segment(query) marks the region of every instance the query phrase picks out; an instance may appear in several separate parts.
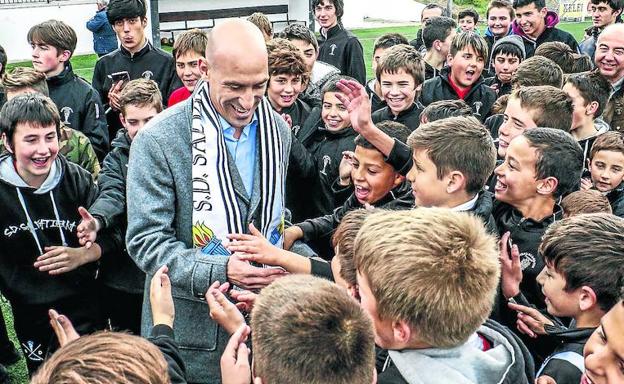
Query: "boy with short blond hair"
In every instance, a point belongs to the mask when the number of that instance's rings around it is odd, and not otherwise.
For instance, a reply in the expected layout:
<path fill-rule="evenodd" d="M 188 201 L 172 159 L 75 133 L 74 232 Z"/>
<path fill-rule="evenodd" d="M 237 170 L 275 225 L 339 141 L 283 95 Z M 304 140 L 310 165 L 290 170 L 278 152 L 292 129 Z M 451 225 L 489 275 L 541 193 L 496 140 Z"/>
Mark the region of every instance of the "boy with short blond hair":
<path fill-rule="evenodd" d="M 488 47 L 484 39 L 473 32 L 461 32 L 453 38 L 447 61 L 449 68 L 443 70 L 440 76 L 426 81 L 423 85 L 420 100 L 424 107 L 435 101 L 450 99 L 462 99 L 470 105 L 474 115 L 482 121 L 490 114 L 490 110 L 496 99 L 496 93 L 488 86 L 484 82 L 482 74 L 488 53 Z"/>
<path fill-rule="evenodd" d="M 378 375 L 378 383 L 494 382 L 532 383 L 532 361 L 523 359 L 526 352 L 508 331 L 493 321 L 486 321 L 495 299 L 500 268 L 495 237 L 488 234 L 482 222 L 472 215 L 440 208 L 421 208 L 402 212 L 382 212 L 373 214 L 366 219 L 355 241 L 354 255 L 362 307 L 371 315 L 375 329 L 375 343 L 389 351 L 384 370 Z M 492 358 L 499 360 L 500 364 L 487 363 Z"/>
<path fill-rule="evenodd" d="M 424 81 L 424 63 L 421 56 L 414 47 L 404 44 L 399 44 L 388 49 L 382 57 L 376 71 L 377 80 L 380 85 L 382 96 L 387 106 L 371 114 L 374 122 L 389 120 L 403 124 L 411 130 L 415 130 L 420 125 L 420 116 L 423 107 L 417 102 L 419 92 Z"/>
<path fill-rule="evenodd" d="M 183 86 L 172 92 L 168 101 L 168 107 L 188 99 L 194 90 L 197 83 L 201 78 L 202 74 L 200 70 L 200 61 L 206 59 L 204 58 L 208 42 L 208 37 L 206 33 L 198 29 L 192 29 L 182 32 L 175 40 L 172 52 L 175 61 L 176 71 L 177 75 L 182 82 Z"/>
<path fill-rule="evenodd" d="M 607 197 L 597 190 L 589 189 L 585 190 L 581 190 L 573 192 L 563 198 L 560 205 L 563 211 L 564 218 L 574 216 L 579 214 L 596 213 L 612 213 L 612 209 Z"/>
<path fill-rule="evenodd" d="M 612 131 L 601 135 L 594 141 L 587 161 L 591 182 L 583 181 L 583 188 L 593 187 L 607 196 L 612 208 L 614 214 L 624 218 L 624 139 L 621 133 Z"/>
<path fill-rule="evenodd" d="M 372 72 L 376 75 L 378 66 L 384 53 L 390 48 L 399 44 L 409 44 L 409 43 L 406 37 L 397 33 L 389 33 L 381 36 L 375 40 L 373 49 Z M 368 81 L 365 86 L 370 98 L 372 106 L 370 110 L 374 112 L 386 106 L 386 103 L 383 99 L 379 81 L 376 76 Z"/>
<path fill-rule="evenodd" d="M 343 289 L 325 280 L 305 275 L 283 277 L 263 289 L 256 302 L 251 316 L 252 332 L 254 375 L 265 383 L 324 383 L 347 384 L 356 383 L 369 384 L 374 382 L 375 361 L 373 328 L 370 319 L 352 298 Z"/>
<path fill-rule="evenodd" d="M 162 98 L 157 84 L 153 80 L 137 79 L 129 82 L 121 92 L 119 100 L 121 110 L 120 120 L 125 127 L 118 132 L 112 143 L 113 148 L 104 161 L 99 181 L 100 193 L 88 210 L 81 213 L 82 220 L 78 228 L 78 236 L 84 244 L 93 240 L 99 230 L 112 228 L 122 233 L 124 238 L 127 226 L 126 185 L 130 147 L 135 136 L 152 118 L 163 110 Z M 114 329 L 130 331 L 139 336 L 145 277 L 145 273 L 138 268 L 125 249 L 125 241 L 117 244 L 101 261 L 99 279 L 102 284 L 102 302 L 105 315 Z"/>
<path fill-rule="evenodd" d="M 534 56 L 525 60 L 519 65 L 515 74 L 512 78 L 512 88 L 515 89 L 525 86 L 536 86 L 549 85 L 557 88 L 561 88 L 563 84 L 563 71 L 554 61 L 542 56 Z"/>
<path fill-rule="evenodd" d="M 109 138 L 104 111 L 100 97 L 92 86 L 74 73 L 70 61 L 77 44 L 77 36 L 72 27 L 62 21 L 54 20 L 48 20 L 32 27 L 28 32 L 27 39 L 32 48 L 31 52 L 33 67 L 46 76 L 50 97 L 59 109 L 63 124 L 73 129 L 83 132 L 90 140 L 99 160 L 102 161 L 109 149 Z"/>

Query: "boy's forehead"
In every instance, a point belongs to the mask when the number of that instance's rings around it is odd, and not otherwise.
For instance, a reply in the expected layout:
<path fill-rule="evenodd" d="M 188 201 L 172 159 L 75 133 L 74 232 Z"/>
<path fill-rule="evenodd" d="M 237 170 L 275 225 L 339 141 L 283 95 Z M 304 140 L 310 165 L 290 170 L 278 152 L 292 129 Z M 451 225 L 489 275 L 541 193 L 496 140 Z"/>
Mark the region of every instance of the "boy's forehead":
<path fill-rule="evenodd" d="M 510 53 L 504 53 L 500 52 L 496 54 L 495 58 L 501 57 L 507 59 L 519 59 L 518 56 L 514 55 Z"/>
<path fill-rule="evenodd" d="M 516 13 L 524 13 L 534 11 L 538 11 L 540 10 L 535 3 L 536 2 L 532 2 L 528 4 L 527 5 L 521 6 L 515 8 Z"/>
<path fill-rule="evenodd" d="M 379 57 L 383 55 L 383 53 L 389 48 L 379 47 L 374 52 L 373 56 L 375 57 Z"/>
<path fill-rule="evenodd" d="M 50 130 L 55 131 L 57 127 L 53 124 L 43 124 L 39 122 L 33 121 L 20 121 L 15 126 L 15 133 L 27 135 L 46 135 Z"/>
<path fill-rule="evenodd" d="M 192 50 L 188 50 L 188 51 L 181 52 L 177 52 L 176 57 L 176 62 L 189 62 L 198 60 L 204 57 L 204 55 Z"/>
<path fill-rule="evenodd" d="M 380 79 L 388 78 L 388 77 L 392 76 L 395 80 L 399 80 L 402 78 L 414 80 L 414 76 L 410 73 L 404 67 L 400 67 L 395 70 L 391 71 L 387 70 L 382 71 L 380 74 Z"/>
<path fill-rule="evenodd" d="M 624 152 L 610 150 L 604 149 L 606 150 L 600 150 L 595 153 L 592 159 L 592 162 L 597 161 L 605 162 L 605 163 L 613 165 L 618 165 L 624 168 Z"/>
<path fill-rule="evenodd" d="M 357 161 L 362 164 L 377 165 L 381 167 L 386 165 L 391 166 L 385 162 L 383 154 L 375 148 L 367 148 L 357 145 L 354 152 L 354 156 Z"/>
<path fill-rule="evenodd" d="M 463 47 L 460 48 L 455 56 L 460 55 L 462 55 L 468 53 L 479 57 L 480 56 L 481 56 L 477 51 L 471 44 L 468 44 Z"/>

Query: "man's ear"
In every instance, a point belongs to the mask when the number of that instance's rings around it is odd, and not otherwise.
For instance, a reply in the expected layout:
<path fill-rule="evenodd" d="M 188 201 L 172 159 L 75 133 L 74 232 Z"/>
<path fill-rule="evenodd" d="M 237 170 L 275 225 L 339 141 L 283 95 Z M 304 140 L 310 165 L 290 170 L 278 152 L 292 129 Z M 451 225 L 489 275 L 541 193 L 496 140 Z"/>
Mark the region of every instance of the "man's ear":
<path fill-rule="evenodd" d="M 5 148 L 9 153 L 13 154 L 13 149 L 12 149 L 10 144 L 7 139 L 6 133 L 2 133 L 1 137 L 3 144 Z"/>
<path fill-rule="evenodd" d="M 411 328 L 407 322 L 403 320 L 395 321 L 392 324 L 393 335 L 394 339 L 394 343 L 400 346 L 408 345 L 412 338 L 413 334 Z"/>
<path fill-rule="evenodd" d="M 593 308 L 597 305 L 597 296 L 595 292 L 591 287 L 587 286 L 583 286 L 579 289 L 578 304 L 581 311 L 587 311 Z"/>
<path fill-rule="evenodd" d="M 558 180 L 554 177 L 547 177 L 547 178 L 540 180 L 538 180 L 537 189 L 537 193 L 543 195 L 553 195 L 555 192 L 557 188 L 558 184 Z"/>
<path fill-rule="evenodd" d="M 446 189 L 448 194 L 451 194 L 465 189 L 466 185 L 466 177 L 461 172 L 457 171 L 453 171 L 448 174 L 444 177 L 447 179 L 447 185 Z"/>
<path fill-rule="evenodd" d="M 598 110 L 599 104 L 598 102 L 594 101 L 592 101 L 585 107 L 586 115 L 595 115 L 596 111 Z"/>

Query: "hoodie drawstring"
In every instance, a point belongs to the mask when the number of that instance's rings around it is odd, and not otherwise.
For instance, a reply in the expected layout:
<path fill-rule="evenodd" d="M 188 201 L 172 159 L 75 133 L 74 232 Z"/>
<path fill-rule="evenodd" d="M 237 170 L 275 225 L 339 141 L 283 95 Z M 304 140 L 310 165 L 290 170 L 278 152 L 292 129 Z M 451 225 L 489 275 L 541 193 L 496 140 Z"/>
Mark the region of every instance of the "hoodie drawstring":
<path fill-rule="evenodd" d="M 68 245 L 66 241 L 65 237 L 60 224 L 61 223 L 60 218 L 53 194 L 51 189 L 49 193 L 51 198 L 52 203 L 54 212 L 55 213 L 55 217 L 60 226 L 58 226 L 62 243 L 63 244 L 61 245 L 66 247 Z"/>

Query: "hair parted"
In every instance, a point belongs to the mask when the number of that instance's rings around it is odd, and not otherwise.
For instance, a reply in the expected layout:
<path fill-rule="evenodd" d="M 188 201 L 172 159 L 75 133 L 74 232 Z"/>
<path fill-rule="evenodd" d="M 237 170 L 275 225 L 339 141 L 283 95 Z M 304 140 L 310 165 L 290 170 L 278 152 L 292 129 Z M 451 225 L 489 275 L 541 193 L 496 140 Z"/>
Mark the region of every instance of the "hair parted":
<path fill-rule="evenodd" d="M 166 361 L 157 347 L 144 338 L 124 333 L 114 332 L 99 332 L 94 334 L 82 336 L 57 350 L 39 369 L 30 382 L 32 384 L 62 383 L 67 384 L 102 383 L 137 384 L 164 384 L 170 382 Z"/>
<path fill-rule="evenodd" d="M 381 36 L 375 40 L 373 50 L 373 55 L 376 50 L 381 48 L 383 49 L 387 49 L 396 45 L 403 44 L 409 44 L 408 39 L 404 35 L 397 33 L 389 33 Z"/>
<path fill-rule="evenodd" d="M 475 117 L 452 117 L 423 124 L 409 136 L 407 143 L 413 151 L 420 150 L 425 150 L 429 158 L 436 166 L 438 180 L 453 171 L 460 171 L 466 179 L 466 192 L 470 194 L 479 192 L 483 187 L 496 166 L 496 149 L 489 131 Z"/>
<path fill-rule="evenodd" d="M 475 24 L 477 24 L 479 20 L 479 15 L 475 9 L 473 8 L 470 8 L 463 10 L 458 13 L 458 20 L 460 20 L 466 17 L 471 17 L 473 20 Z"/>
<path fill-rule="evenodd" d="M 488 58 L 488 46 L 486 41 L 480 36 L 474 32 L 461 32 L 456 35 L 453 39 L 451 45 L 449 53 L 453 57 L 459 52 L 467 47 L 472 48 L 475 52 L 477 56 L 484 58 Z"/>
<path fill-rule="evenodd" d="M 441 100 L 433 102 L 423 109 L 420 116 L 425 118 L 428 123 L 450 117 L 462 116 L 467 117 L 472 116 L 472 109 L 465 101 L 461 99 L 455 100 Z"/>
<path fill-rule="evenodd" d="M 2 84 L 7 92 L 16 92 L 24 89 L 25 88 L 30 88 L 39 93 L 46 96 L 49 96 L 49 90 L 47 84 L 46 77 L 43 73 L 39 72 L 32 68 L 28 67 L 17 67 L 12 70 L 5 73 L 2 77 Z"/>
<path fill-rule="evenodd" d="M 307 27 L 303 25 L 299 24 L 290 24 L 284 28 L 281 32 L 277 33 L 275 37 L 283 38 L 289 40 L 301 40 L 313 45 L 316 52 L 318 52 L 318 42 L 316 37 L 313 32 Z"/>
<path fill-rule="evenodd" d="M 488 233 L 480 219 L 468 213 L 438 208 L 420 208 L 406 211 L 388 211 L 376 213 L 367 217 L 356 238 L 354 252 L 356 269 L 366 279 L 376 300 L 379 318 L 395 321 L 405 321 L 415 329 L 420 340 L 436 348 L 446 348 L 458 346 L 466 341 L 488 317 L 493 306 L 500 271 L 496 238 Z"/>
<path fill-rule="evenodd" d="M 147 10 L 144 0 L 111 0 L 107 9 L 107 16 L 108 20 L 111 25 L 120 20 L 125 19 L 130 19 L 138 17 L 142 19 L 146 18 Z"/>
<path fill-rule="evenodd" d="M 407 143 L 407 139 L 411 132 L 411 130 L 404 125 L 404 124 L 388 120 L 386 120 L 376 124 L 377 128 L 378 128 L 392 138 L 397 140 L 403 143 Z M 379 150 L 360 134 L 356 137 L 354 141 L 356 146 L 360 146 L 364 148 L 371 149 Z"/>
<path fill-rule="evenodd" d="M 562 130 L 547 128 L 535 128 L 524 131 L 522 135 L 528 142 L 530 146 L 535 149 L 537 154 L 536 167 L 536 175 L 537 179 L 544 179 L 548 177 L 554 177 L 558 182 L 556 189 L 553 195 L 555 198 L 564 197 L 568 194 L 574 191 L 579 190 L 581 175 L 583 168 L 583 152 L 577 141 L 568 133 Z"/>
<path fill-rule="evenodd" d="M 332 244 L 334 248 L 338 247 L 338 251 L 335 255 L 339 257 L 340 267 L 340 276 L 350 285 L 354 286 L 357 284 L 356 275 L 356 271 L 353 258 L 353 249 L 356 236 L 365 219 L 371 213 L 377 210 L 361 209 L 357 209 L 348 212 L 344 215 L 332 236 Z"/>
<path fill-rule="evenodd" d="M 445 41 L 457 26 L 456 21 L 451 18 L 443 16 L 430 18 L 422 27 L 422 39 L 426 49 L 428 50 L 432 48 L 435 41 Z"/>
<path fill-rule="evenodd" d="M 600 151 L 608 151 L 619 152 L 624 154 L 624 138 L 620 132 L 616 131 L 610 131 L 598 136 L 591 147 L 589 155 L 589 159 L 593 159 L 596 154 Z"/>
<path fill-rule="evenodd" d="M 561 89 L 550 86 L 534 86 L 530 87 L 523 87 L 512 92 L 509 99 L 519 99 L 522 109 L 530 111 L 533 120 L 538 127 L 547 127 L 569 132 L 572 124 L 573 102 L 571 98 Z"/>
<path fill-rule="evenodd" d="M 514 11 L 512 3 L 506 0 L 492 0 L 488 5 L 486 12 L 486 18 L 489 18 L 489 14 L 492 9 L 497 8 L 503 8 L 508 10 L 510 15 L 510 22 L 511 20 L 512 22 L 515 17 L 515 11 Z"/>
<path fill-rule="evenodd" d="M 49 45 L 57 49 L 57 56 L 61 54 L 64 51 L 69 51 L 71 56 L 76 48 L 77 42 L 77 36 L 73 28 L 64 22 L 57 20 L 48 20 L 41 23 L 37 24 L 30 28 L 27 35 L 27 41 L 31 44 L 44 44 Z"/>
<path fill-rule="evenodd" d="M 381 57 L 377 68 L 376 75 L 377 81 L 381 81 L 381 77 L 384 73 L 391 74 L 395 74 L 400 70 L 402 70 L 413 77 L 415 86 L 418 86 L 424 82 L 424 77 L 425 67 L 424 60 L 418 51 L 413 46 L 406 44 L 399 44 L 387 49 Z"/>
<path fill-rule="evenodd" d="M 190 52 L 193 52 L 203 57 L 205 56 L 208 42 L 208 37 L 207 33 L 196 28 L 182 32 L 175 40 L 172 51 L 173 56 L 175 59 Z"/>
<path fill-rule="evenodd" d="M 45 95 L 34 93 L 29 94 L 21 95 L 11 99 L 6 102 L 0 111 L 0 132 L 5 133 L 8 145 L 13 146 L 13 138 L 18 124 L 28 124 L 35 127 L 43 127 L 56 126 L 57 136 L 60 136 L 60 118 L 58 108 L 51 99 Z"/>
<path fill-rule="evenodd" d="M 583 286 L 588 286 L 594 290 L 599 307 L 605 312 L 618 302 L 619 296 L 617 286 L 624 263 L 624 219 L 608 213 L 595 213 L 576 215 L 554 223 L 546 230 L 539 248 L 539 252 L 542 256 L 546 264 L 552 267 L 566 278 L 565 291 L 573 291 Z"/>
<path fill-rule="evenodd" d="M 292 275 L 277 280 L 262 290 L 253 308 L 251 322 L 255 372 L 257 376 L 275 383 L 308 383 L 313 384 L 332 383 L 337 384 L 372 383 L 375 363 L 373 330 L 371 321 L 358 304 L 342 289 L 329 281 L 308 275 Z"/>
<path fill-rule="evenodd" d="M 511 83 L 513 88 L 528 86 L 534 86 L 549 85 L 557 88 L 561 88 L 563 84 L 563 71 L 554 61 L 542 56 L 534 56 L 523 61 L 518 67 L 515 74 L 512 77 Z"/>
<path fill-rule="evenodd" d="M 300 76 L 303 84 L 308 82 L 310 75 L 305 64 L 303 57 L 299 49 L 292 43 L 289 40 L 281 38 L 276 38 L 267 42 L 268 60 L 269 76 L 286 75 Z"/>
<path fill-rule="evenodd" d="M 255 12 L 246 19 L 255 25 L 266 35 L 272 38 L 273 34 L 273 27 L 270 21 L 267 16 L 263 13 L 259 12 Z"/>
<path fill-rule="evenodd" d="M 598 102 L 598 107 L 593 116 L 597 117 L 601 116 L 610 96 L 610 82 L 598 71 L 585 73 L 573 74 L 567 78 L 566 82 L 574 86 L 578 91 L 585 102 L 585 106 L 592 102 Z"/>
<path fill-rule="evenodd" d="M 591 213 L 612 213 L 612 208 L 607 197 L 597 190 L 588 189 L 590 190 L 583 190 L 575 191 L 563 198 L 560 204 L 566 218 L 580 214 Z"/>
<path fill-rule="evenodd" d="M 122 114 L 125 114 L 125 107 L 128 105 L 132 105 L 140 107 L 150 106 L 155 108 L 157 112 L 161 112 L 163 108 L 162 96 L 156 82 L 151 80 L 141 78 L 139 79 L 132 80 L 125 85 L 120 93 L 119 102 Z"/>

